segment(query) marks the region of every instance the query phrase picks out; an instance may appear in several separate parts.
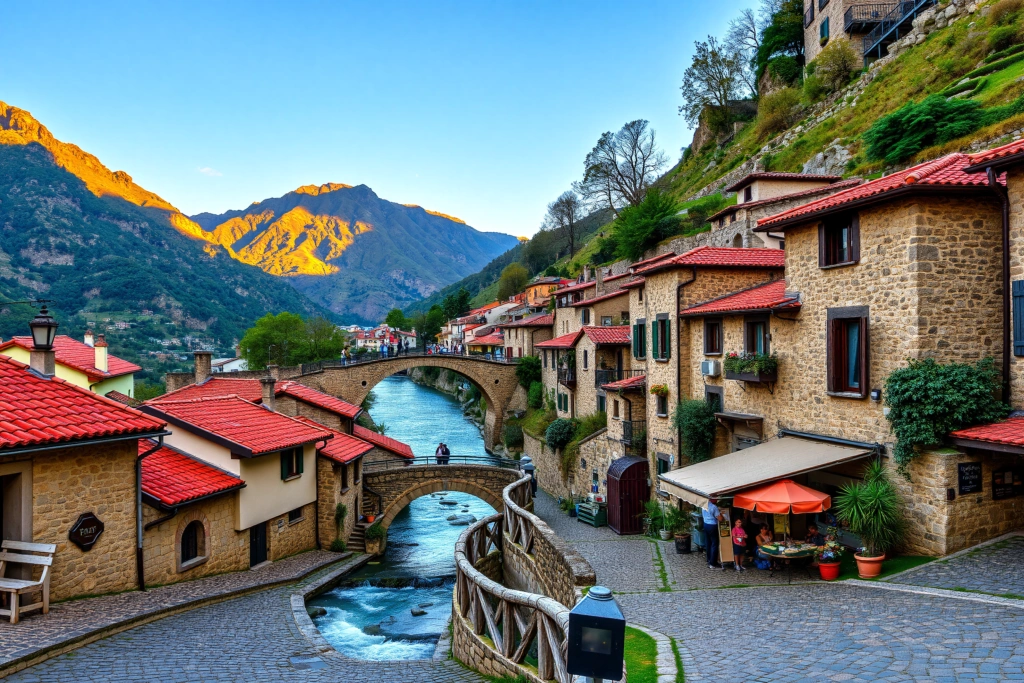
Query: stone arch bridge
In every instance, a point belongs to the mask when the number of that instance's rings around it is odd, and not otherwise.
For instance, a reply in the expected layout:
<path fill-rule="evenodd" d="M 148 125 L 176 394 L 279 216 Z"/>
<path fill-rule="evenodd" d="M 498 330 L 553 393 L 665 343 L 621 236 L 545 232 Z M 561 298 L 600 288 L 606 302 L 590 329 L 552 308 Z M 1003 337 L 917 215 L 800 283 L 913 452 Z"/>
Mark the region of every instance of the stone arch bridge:
<path fill-rule="evenodd" d="M 524 475 L 519 469 L 481 464 L 415 465 L 383 467 L 384 463 L 367 464 L 363 475 L 364 493 L 368 501 L 379 500 L 378 508 L 383 525 L 386 529 L 401 510 L 414 500 L 422 496 L 443 491 L 457 491 L 477 496 L 500 512 L 504 509 L 502 492 L 505 487 L 519 480 Z"/>
<path fill-rule="evenodd" d="M 395 357 L 345 365 L 335 362 L 316 363 L 302 366 L 301 373 L 288 378 L 359 406 L 375 385 L 384 379 L 397 373 L 419 367 L 436 367 L 450 370 L 466 378 L 478 388 L 486 401 L 486 414 L 484 434 L 485 447 L 489 450 L 500 441 L 503 420 L 519 387 L 515 372 L 515 364 L 469 356 L 403 354 Z"/>

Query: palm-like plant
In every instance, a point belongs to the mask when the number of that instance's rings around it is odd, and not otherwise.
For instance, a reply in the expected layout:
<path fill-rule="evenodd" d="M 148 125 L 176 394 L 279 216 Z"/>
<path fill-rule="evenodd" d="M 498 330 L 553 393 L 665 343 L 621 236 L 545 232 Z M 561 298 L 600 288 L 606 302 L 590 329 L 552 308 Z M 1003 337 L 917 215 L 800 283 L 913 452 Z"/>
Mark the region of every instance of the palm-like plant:
<path fill-rule="evenodd" d="M 861 537 L 865 545 L 864 557 L 877 557 L 895 548 L 902 542 L 906 529 L 906 524 L 901 496 L 889 477 L 885 467 L 880 461 L 874 461 L 866 468 L 863 482 L 842 486 L 835 500 L 838 519 L 847 523 L 851 532 Z"/>

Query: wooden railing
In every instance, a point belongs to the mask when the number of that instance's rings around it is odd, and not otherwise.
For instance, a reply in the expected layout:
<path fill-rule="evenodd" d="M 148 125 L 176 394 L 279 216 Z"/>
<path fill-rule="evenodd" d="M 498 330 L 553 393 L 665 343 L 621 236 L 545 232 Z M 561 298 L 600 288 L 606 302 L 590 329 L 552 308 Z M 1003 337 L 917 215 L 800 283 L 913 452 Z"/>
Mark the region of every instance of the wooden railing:
<path fill-rule="evenodd" d="M 489 637 L 495 651 L 516 665 L 523 665 L 535 643 L 537 662 L 536 676 L 545 681 L 555 680 L 559 683 L 571 683 L 572 677 L 566 671 L 569 608 L 549 597 L 510 589 L 488 578 L 475 568 L 476 562 L 494 550 L 501 550 L 503 542 L 503 527 L 506 519 L 520 519 L 515 515 L 509 518 L 506 504 L 506 513 L 493 515 L 470 526 L 460 537 L 455 550 L 456 572 L 455 603 L 459 614 L 470 622 L 476 635 Z M 517 528 L 523 529 L 525 525 L 517 521 Z"/>

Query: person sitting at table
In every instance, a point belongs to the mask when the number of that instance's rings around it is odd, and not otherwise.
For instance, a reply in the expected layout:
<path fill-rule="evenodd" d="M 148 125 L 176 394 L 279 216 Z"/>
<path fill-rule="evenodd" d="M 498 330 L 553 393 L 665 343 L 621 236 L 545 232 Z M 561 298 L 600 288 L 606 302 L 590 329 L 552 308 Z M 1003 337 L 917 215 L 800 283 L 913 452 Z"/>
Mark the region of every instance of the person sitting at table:
<path fill-rule="evenodd" d="M 742 518 L 738 518 L 735 522 L 732 532 L 733 551 L 735 557 L 734 564 L 736 571 L 745 571 L 743 565 L 743 561 L 746 550 L 747 540 L 746 532 L 743 527 L 743 522 Z"/>
<path fill-rule="evenodd" d="M 809 524 L 806 538 L 806 542 L 819 547 L 825 545 L 825 541 L 824 536 L 820 533 L 816 524 Z"/>
<path fill-rule="evenodd" d="M 770 564 L 773 559 L 761 550 L 761 546 L 773 543 L 773 535 L 768 525 L 763 523 L 760 528 L 760 532 L 756 537 L 757 548 L 755 552 L 757 557 L 764 561 L 769 563 L 768 567 L 763 566 L 758 568 L 770 568 Z"/>

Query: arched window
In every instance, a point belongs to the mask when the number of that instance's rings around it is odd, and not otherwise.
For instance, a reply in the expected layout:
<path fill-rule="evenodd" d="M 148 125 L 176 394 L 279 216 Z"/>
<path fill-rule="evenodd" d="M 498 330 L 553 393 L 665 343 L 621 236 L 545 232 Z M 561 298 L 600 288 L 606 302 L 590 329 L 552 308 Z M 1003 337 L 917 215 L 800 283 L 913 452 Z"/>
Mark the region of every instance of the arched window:
<path fill-rule="evenodd" d="M 180 548 L 180 562 L 183 569 L 201 560 L 205 560 L 206 550 L 206 536 L 203 523 L 199 519 L 189 523 L 182 533 Z"/>
<path fill-rule="evenodd" d="M 735 248 L 739 248 L 743 247 L 743 239 L 741 234 L 736 234 L 733 239 L 733 244 L 731 245 Z"/>

